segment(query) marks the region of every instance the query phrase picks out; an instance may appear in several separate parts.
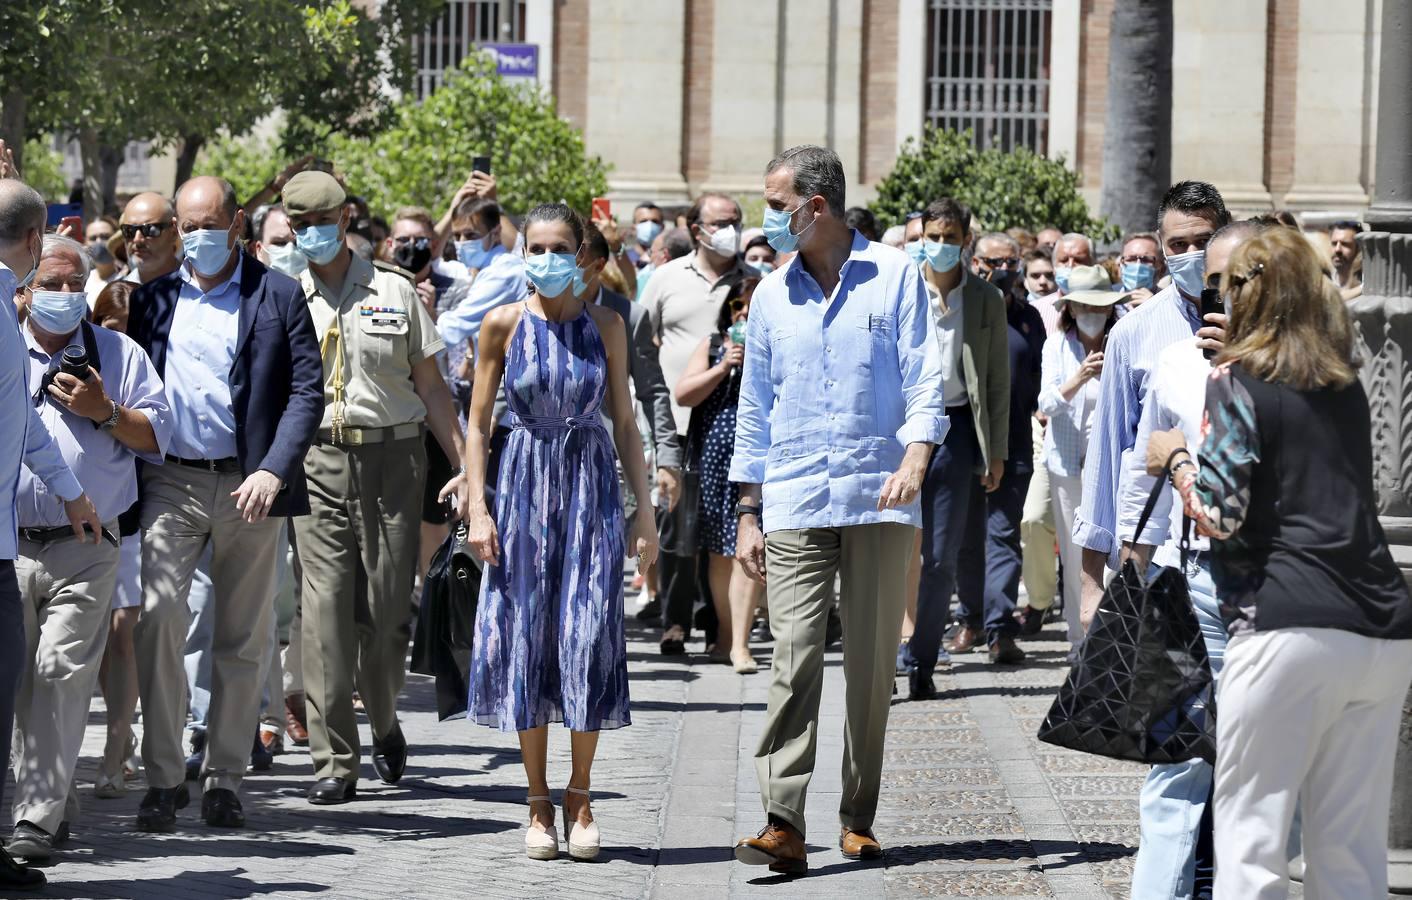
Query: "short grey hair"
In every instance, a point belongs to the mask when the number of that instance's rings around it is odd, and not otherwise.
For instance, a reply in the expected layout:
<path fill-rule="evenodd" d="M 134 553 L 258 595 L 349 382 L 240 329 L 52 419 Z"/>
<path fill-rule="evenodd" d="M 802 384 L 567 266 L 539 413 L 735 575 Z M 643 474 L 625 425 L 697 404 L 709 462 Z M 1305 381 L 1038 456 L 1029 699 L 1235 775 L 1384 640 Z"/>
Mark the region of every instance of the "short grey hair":
<path fill-rule="evenodd" d="M 1019 257 L 1021 250 L 1019 243 L 1011 236 L 1003 232 L 989 232 L 980 237 L 976 243 L 977 249 L 982 243 L 989 242 L 1002 242 L 1010 248 L 1010 254 L 1015 257 Z"/>
<path fill-rule="evenodd" d="M 905 225 L 898 224 L 889 227 L 884 233 L 882 237 L 883 244 L 900 248 L 903 245 L 905 237 Z"/>
<path fill-rule="evenodd" d="M 18 179 L 0 179 L 0 244 L 12 244 L 23 240 L 30 231 L 43 230 L 47 217 L 47 208 L 43 197 L 34 189 Z"/>
<path fill-rule="evenodd" d="M 54 233 L 44 234 L 41 260 L 66 253 L 72 255 L 78 262 L 82 271 L 86 281 L 92 269 L 92 261 L 89 253 L 84 246 L 72 238 Z"/>
<path fill-rule="evenodd" d="M 779 169 L 787 167 L 793 171 L 793 188 L 797 196 L 804 198 L 820 195 L 824 197 L 831 214 L 841 220 L 845 214 L 846 183 L 842 161 L 833 150 L 815 145 L 799 145 L 784 151 L 767 165 L 765 172 L 767 177 Z"/>
<path fill-rule="evenodd" d="M 1061 235 L 1060 243 L 1076 242 L 1079 241 L 1083 242 L 1087 248 L 1090 258 L 1094 253 L 1094 248 L 1092 240 L 1085 234 L 1074 232 Z"/>

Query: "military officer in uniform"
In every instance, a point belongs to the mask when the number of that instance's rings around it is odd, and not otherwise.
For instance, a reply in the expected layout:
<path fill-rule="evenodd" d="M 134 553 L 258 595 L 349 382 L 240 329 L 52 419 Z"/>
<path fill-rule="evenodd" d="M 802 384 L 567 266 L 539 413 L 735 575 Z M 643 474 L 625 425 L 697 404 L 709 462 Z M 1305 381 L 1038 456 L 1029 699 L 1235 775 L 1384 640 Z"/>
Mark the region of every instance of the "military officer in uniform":
<path fill-rule="evenodd" d="M 311 753 L 318 778 L 307 796 L 315 804 L 343 803 L 354 797 L 362 754 L 352 697 L 356 686 L 371 724 L 374 768 L 385 783 L 395 783 L 403 773 L 408 749 L 397 719 L 396 699 L 403 685 L 426 467 L 423 434 L 428 427 L 450 460 L 462 459 L 463 439 L 449 392 L 434 358 L 445 347 L 410 281 L 398 272 L 378 268 L 350 251 L 345 241 L 349 225 L 344 189 L 327 173 L 307 170 L 292 177 L 283 190 L 283 204 L 309 269 L 300 276 L 323 357 L 326 412 L 305 464 L 311 498 L 311 515 L 295 521 L 296 547 L 302 567 L 303 659 Z"/>

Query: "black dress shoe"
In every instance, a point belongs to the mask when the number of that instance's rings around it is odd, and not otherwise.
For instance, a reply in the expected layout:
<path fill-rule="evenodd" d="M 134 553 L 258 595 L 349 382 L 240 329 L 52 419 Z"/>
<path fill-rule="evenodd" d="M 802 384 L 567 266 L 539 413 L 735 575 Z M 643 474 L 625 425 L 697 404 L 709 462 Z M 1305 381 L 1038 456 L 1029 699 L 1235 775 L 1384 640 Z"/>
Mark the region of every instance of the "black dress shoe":
<path fill-rule="evenodd" d="M 375 770 L 385 784 L 396 784 L 404 774 L 407 757 L 407 744 L 399 724 L 394 726 L 392 732 L 381 740 L 375 738 L 373 742 L 372 762 Z"/>
<path fill-rule="evenodd" d="M 67 843 L 71 836 L 70 823 L 63 820 L 53 838 L 53 846 L 58 847 Z"/>
<path fill-rule="evenodd" d="M 644 607 L 635 614 L 635 619 L 640 622 L 647 623 L 656 622 L 660 620 L 662 613 L 662 609 L 660 601 L 654 597 L 645 604 Z"/>
<path fill-rule="evenodd" d="M 166 833 L 174 830 L 177 809 L 184 808 L 189 802 L 189 794 L 186 784 L 173 788 L 149 788 L 140 805 L 136 821 L 138 829 L 143 831 Z"/>
<path fill-rule="evenodd" d="M 928 701 L 934 699 L 938 694 L 931 674 L 913 671 L 909 678 L 909 701 Z"/>
<path fill-rule="evenodd" d="M 989 644 L 989 659 L 993 664 L 1010 665 L 1020 665 L 1025 661 L 1026 655 L 1022 649 L 1018 647 L 1014 639 L 1007 635 L 1001 635 Z"/>
<path fill-rule="evenodd" d="M 214 788 L 205 792 L 202 803 L 202 814 L 207 826 L 219 828 L 244 828 L 245 819 L 240 801 L 232 790 L 220 788 Z"/>
<path fill-rule="evenodd" d="M 354 799 L 356 795 L 356 782 L 334 777 L 327 777 L 318 780 L 309 790 L 307 796 L 309 803 L 317 805 L 332 805 L 345 803 Z"/>
<path fill-rule="evenodd" d="M 249 762 L 249 770 L 253 772 L 266 772 L 271 770 L 273 765 L 273 752 L 265 746 L 258 734 L 254 740 Z"/>
<path fill-rule="evenodd" d="M 4 850 L 0 848 L 0 891 L 9 892 L 42 890 L 46 884 L 46 877 L 42 872 L 19 864 Z"/>

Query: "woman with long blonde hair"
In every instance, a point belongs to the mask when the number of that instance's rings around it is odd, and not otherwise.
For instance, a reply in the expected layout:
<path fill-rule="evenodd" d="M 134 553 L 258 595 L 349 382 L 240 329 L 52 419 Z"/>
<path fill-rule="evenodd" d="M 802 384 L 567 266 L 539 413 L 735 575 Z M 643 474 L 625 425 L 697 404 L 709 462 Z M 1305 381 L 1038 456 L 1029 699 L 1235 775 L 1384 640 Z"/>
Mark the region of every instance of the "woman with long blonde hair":
<path fill-rule="evenodd" d="M 1213 577 L 1229 634 L 1218 696 L 1218 753 L 1215 771 L 1216 897 L 1262 900 L 1287 896 L 1286 837 L 1302 795 L 1306 893 L 1321 897 L 1386 896 L 1386 848 L 1393 763 L 1403 702 L 1412 678 L 1412 600 L 1377 519 L 1368 400 L 1356 375 L 1351 321 L 1342 298 L 1322 272 L 1316 252 L 1298 232 L 1275 227 L 1236 248 L 1220 285 L 1229 315 L 1227 343 L 1208 384 L 1199 469 L 1178 430 L 1154 434 L 1147 451 L 1149 473 L 1169 472 L 1199 530 L 1212 537 Z"/>

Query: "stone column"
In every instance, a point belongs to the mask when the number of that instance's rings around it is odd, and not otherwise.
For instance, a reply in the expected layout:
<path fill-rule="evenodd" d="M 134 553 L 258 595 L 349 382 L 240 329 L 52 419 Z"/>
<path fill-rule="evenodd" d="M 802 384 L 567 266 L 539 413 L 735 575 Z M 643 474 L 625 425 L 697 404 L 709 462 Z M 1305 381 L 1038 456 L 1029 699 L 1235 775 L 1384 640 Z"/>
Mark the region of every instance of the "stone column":
<path fill-rule="evenodd" d="M 1364 294 L 1351 305 L 1365 362 L 1361 375 L 1371 408 L 1376 488 L 1380 518 L 1396 561 L 1412 586 L 1412 111 L 1412 4 L 1383 2 L 1374 201 L 1367 214 L 1370 231 L 1359 237 L 1363 255 Z M 1390 885 L 1395 893 L 1412 893 L 1412 698 L 1409 694 L 1399 736 L 1389 836 Z"/>

